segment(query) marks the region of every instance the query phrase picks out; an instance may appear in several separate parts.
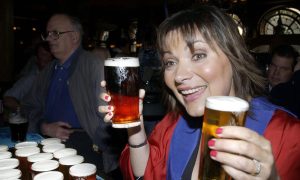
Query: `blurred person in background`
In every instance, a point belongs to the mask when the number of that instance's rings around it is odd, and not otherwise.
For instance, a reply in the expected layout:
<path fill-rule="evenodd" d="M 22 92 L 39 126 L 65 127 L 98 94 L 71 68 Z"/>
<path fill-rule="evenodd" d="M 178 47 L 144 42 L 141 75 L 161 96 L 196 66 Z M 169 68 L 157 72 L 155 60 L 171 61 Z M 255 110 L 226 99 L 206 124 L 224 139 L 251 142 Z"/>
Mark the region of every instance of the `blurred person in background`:
<path fill-rule="evenodd" d="M 275 86 L 281 83 L 284 83 L 289 81 L 293 75 L 294 71 L 294 68 L 297 62 L 296 60 L 298 56 L 298 53 L 292 46 L 288 45 L 279 45 L 272 50 L 271 55 L 271 61 L 268 67 L 267 74 L 267 76 L 269 84 L 269 90 L 270 90 Z"/>
<path fill-rule="evenodd" d="M 36 57 L 34 62 L 37 69 L 29 73 L 23 75 L 11 88 L 6 91 L 3 97 L 3 103 L 5 108 L 7 108 L 11 112 L 15 112 L 20 105 L 20 102 L 24 97 L 30 90 L 33 84 L 36 77 L 53 59 L 53 57 L 51 53 L 47 42 L 41 42 L 36 45 L 35 52 L 35 57 Z"/>
<path fill-rule="evenodd" d="M 279 45 L 272 50 L 271 57 L 271 62 L 268 67 L 267 74 L 269 85 L 269 96 L 271 101 L 275 104 L 283 107 L 290 111 L 299 117 L 300 117 L 300 87 L 300 75 L 299 68 L 300 70 L 299 54 L 292 46 L 288 45 Z"/>

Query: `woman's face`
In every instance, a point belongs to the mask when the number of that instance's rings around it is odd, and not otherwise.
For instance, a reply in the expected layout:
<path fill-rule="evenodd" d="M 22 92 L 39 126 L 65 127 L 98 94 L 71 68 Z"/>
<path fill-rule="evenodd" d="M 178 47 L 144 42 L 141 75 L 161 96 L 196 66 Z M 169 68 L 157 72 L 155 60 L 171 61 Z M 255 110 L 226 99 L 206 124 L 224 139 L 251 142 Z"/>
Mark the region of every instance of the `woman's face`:
<path fill-rule="evenodd" d="M 193 53 L 179 32 L 173 31 L 168 34 L 166 39 L 167 49 L 164 50 L 163 61 L 165 67 L 164 76 L 166 85 L 170 88 L 176 97 L 186 110 L 191 116 L 201 116 L 204 114 L 205 100 L 208 96 L 225 95 L 235 96 L 234 89 L 231 64 L 225 54 L 216 45 L 214 49 L 212 49 L 199 32 L 194 39 L 193 47 L 194 47 Z"/>

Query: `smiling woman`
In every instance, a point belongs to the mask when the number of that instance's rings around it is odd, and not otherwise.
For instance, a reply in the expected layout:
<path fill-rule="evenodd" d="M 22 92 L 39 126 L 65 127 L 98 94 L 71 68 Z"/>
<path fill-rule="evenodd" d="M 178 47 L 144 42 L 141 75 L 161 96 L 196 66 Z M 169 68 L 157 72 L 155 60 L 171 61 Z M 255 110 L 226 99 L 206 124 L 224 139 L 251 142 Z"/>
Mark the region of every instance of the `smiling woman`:
<path fill-rule="evenodd" d="M 234 179 L 285 179 L 292 179 L 297 178 L 300 167 L 298 160 L 300 156 L 300 150 L 289 152 L 290 147 L 299 147 L 299 140 L 291 140 L 289 136 L 294 136 L 300 129 L 300 122 L 296 118 L 267 101 L 262 95 L 265 85 L 263 76 L 256 64 L 254 59 L 249 52 L 233 20 L 216 7 L 208 6 L 201 6 L 197 8 L 181 11 L 168 18 L 160 24 L 158 32 L 158 46 L 162 56 L 164 80 L 168 103 L 170 107 L 167 115 L 155 128 L 147 141 L 143 124 L 127 129 L 129 145 L 123 150 L 120 162 L 123 175 L 125 179 L 138 179 L 142 176 L 146 179 L 203 179 L 199 175 L 199 161 L 203 152 L 199 150 L 205 102 L 209 96 L 235 96 L 248 101 L 250 109 L 246 119 L 245 127 L 227 126 L 215 127 L 213 133 L 217 135 L 203 144 L 209 148 L 206 159 L 211 159 L 221 164 L 225 172 Z M 102 113 L 107 113 L 104 119 L 109 121 L 113 116 L 113 110 L 105 106 L 99 108 Z M 109 97 L 105 92 L 101 97 Z M 287 124 L 293 124 L 284 130 Z M 139 95 L 143 98 L 143 92 Z"/>

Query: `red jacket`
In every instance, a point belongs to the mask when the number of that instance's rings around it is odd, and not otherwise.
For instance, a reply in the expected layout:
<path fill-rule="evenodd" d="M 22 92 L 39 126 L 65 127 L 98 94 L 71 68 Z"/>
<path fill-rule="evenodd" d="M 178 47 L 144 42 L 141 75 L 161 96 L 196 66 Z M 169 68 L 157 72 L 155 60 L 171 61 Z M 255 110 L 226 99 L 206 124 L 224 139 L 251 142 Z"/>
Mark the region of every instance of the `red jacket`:
<path fill-rule="evenodd" d="M 277 170 L 282 180 L 290 180 L 299 179 L 300 175 L 300 140 L 299 136 L 300 128 L 300 121 L 295 118 L 284 111 L 280 110 L 276 110 L 273 115 L 263 135 L 271 142 Z M 166 179 L 167 165 L 167 161 L 171 139 L 178 120 L 179 119 L 173 120 L 170 115 L 167 115 L 155 128 L 148 140 L 150 147 L 150 154 L 146 169 L 144 176 L 144 180 Z M 120 165 L 124 179 L 134 179 L 133 173 L 131 168 L 129 156 L 129 148 L 127 145 L 121 154 Z"/>

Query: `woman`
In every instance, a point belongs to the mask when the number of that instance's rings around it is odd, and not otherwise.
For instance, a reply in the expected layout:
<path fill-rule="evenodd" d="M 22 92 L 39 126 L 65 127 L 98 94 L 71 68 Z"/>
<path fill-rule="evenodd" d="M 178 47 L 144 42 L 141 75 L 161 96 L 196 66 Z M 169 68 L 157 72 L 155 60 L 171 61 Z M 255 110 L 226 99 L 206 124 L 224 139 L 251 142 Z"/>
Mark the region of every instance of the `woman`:
<path fill-rule="evenodd" d="M 193 10 L 188 10 L 180 12 L 168 18 L 160 25 L 158 35 L 158 43 L 162 58 L 164 82 L 166 86 L 168 103 L 170 107 L 169 112 L 157 126 L 147 140 L 143 125 L 128 129 L 128 144 L 121 156 L 120 165 L 125 179 L 138 179 L 142 177 L 146 179 L 198 179 L 199 153 L 192 157 L 193 152 L 198 152 L 199 139 L 201 134 L 202 119 L 206 98 L 214 95 L 236 96 L 248 100 L 250 104 L 250 114 L 247 118 L 246 127 L 227 126 L 218 128 L 216 132 L 220 138 L 214 138 L 208 144 L 211 149 L 210 155 L 213 160 L 220 162 L 227 173 L 235 179 L 296 179 L 300 168 L 299 161 L 300 157 L 299 140 L 290 136 L 300 130 L 300 125 L 297 119 L 269 103 L 264 99 L 258 97 L 264 92 L 265 80 L 261 75 L 238 32 L 236 25 L 231 18 L 214 7 L 203 6 Z M 113 115 L 113 108 L 106 106 L 101 106 L 100 112 L 107 113 L 104 119 L 108 122 Z M 109 101 L 110 97 L 106 94 L 102 94 L 102 99 Z M 139 95 L 143 97 L 143 90 Z M 185 139 L 180 138 L 189 136 Z"/>

